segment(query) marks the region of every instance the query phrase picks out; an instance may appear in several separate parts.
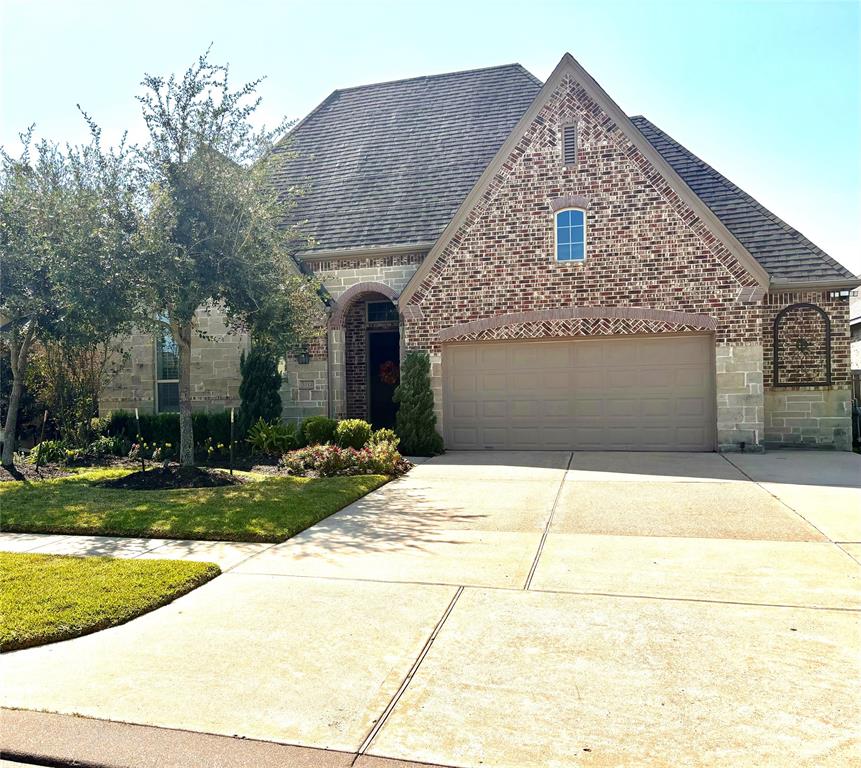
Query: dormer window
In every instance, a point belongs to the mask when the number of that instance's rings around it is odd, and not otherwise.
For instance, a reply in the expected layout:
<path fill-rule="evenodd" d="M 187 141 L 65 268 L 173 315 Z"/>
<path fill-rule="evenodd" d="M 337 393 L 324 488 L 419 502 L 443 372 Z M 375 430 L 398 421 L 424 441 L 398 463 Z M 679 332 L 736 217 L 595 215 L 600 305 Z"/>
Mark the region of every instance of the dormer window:
<path fill-rule="evenodd" d="M 556 260 L 561 262 L 566 261 L 585 261 L 585 231 L 586 227 L 585 210 L 577 208 L 568 208 L 555 212 L 556 228 Z"/>

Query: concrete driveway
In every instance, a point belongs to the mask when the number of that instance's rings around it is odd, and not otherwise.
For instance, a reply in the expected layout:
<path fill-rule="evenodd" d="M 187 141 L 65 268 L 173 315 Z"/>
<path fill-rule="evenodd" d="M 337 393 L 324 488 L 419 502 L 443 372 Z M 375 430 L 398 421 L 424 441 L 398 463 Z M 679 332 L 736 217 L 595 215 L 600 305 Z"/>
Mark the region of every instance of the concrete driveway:
<path fill-rule="evenodd" d="M 0 660 L 3 705 L 322 748 L 319 764 L 380 765 L 392 757 L 449 766 L 687 765 L 844 766 L 861 762 L 861 623 L 861 456 L 835 453 L 777 453 L 764 455 L 557 453 L 455 453 L 433 459 L 284 544 L 255 553 L 203 588 L 124 626 L 60 644 L 8 654 Z"/>

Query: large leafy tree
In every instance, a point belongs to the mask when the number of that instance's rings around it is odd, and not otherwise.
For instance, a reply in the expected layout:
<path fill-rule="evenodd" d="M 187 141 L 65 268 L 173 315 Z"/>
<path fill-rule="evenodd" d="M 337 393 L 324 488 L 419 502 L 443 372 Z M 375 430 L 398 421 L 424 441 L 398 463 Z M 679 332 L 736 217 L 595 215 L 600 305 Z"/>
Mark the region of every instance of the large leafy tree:
<path fill-rule="evenodd" d="M 70 346 L 85 345 L 122 330 L 129 318 L 132 289 L 127 257 L 135 226 L 135 209 L 128 151 L 124 143 L 109 152 L 102 151 L 98 130 L 94 128 L 90 145 L 62 148 L 46 141 L 34 143 L 31 130 L 22 136 L 23 152 L 16 158 L 0 148 L 0 326 L 9 355 L 11 382 L 6 411 L 2 465 L 12 467 L 23 386 L 34 345 L 56 340 Z"/>
<path fill-rule="evenodd" d="M 222 306 L 233 326 L 250 331 L 258 341 L 282 350 L 300 348 L 318 333 L 322 308 L 314 281 L 300 273 L 290 254 L 303 242 L 297 231 L 285 224 L 293 198 L 279 195 L 271 181 L 287 154 L 271 151 L 285 124 L 270 130 L 254 128 L 252 118 L 260 102 L 256 92 L 259 80 L 231 89 L 228 67 L 210 63 L 207 52 L 179 78 L 148 75 L 143 80 L 144 93 L 139 98 L 150 141 L 138 151 L 146 195 L 135 252 L 135 262 L 141 282 L 141 307 L 147 316 L 170 332 L 179 349 L 180 459 L 183 464 L 193 464 L 193 439 L 191 413 L 191 351 L 196 329 L 195 310 L 211 301 Z"/>

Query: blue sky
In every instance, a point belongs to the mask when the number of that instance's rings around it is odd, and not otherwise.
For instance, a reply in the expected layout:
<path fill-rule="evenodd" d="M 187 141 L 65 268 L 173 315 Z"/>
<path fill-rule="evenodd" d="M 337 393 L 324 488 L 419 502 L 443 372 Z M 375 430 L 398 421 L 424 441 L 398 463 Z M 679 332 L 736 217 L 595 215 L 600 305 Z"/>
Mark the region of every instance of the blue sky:
<path fill-rule="evenodd" d="M 214 61 L 231 63 L 236 82 L 265 74 L 262 116 L 270 125 L 282 116 L 300 118 L 335 88 L 518 61 L 543 80 L 568 50 L 629 114 L 644 114 L 854 271 L 861 272 L 861 2 L 644 1 L 490 2 L 367 2 L 163 0 L 0 0 L 0 144 L 14 149 L 18 132 L 35 121 L 38 135 L 62 141 L 83 141 L 87 135 L 75 106 L 78 102 L 99 121 L 111 142 L 127 127 L 133 139 L 143 138 L 135 95 L 143 72 L 164 73 L 182 70 L 212 42 Z"/>

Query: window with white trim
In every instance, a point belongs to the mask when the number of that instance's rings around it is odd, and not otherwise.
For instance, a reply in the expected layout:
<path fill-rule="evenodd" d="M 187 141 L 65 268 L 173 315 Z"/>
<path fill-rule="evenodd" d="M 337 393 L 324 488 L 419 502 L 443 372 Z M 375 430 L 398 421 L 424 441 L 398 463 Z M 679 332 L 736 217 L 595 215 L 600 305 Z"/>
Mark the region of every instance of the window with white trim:
<path fill-rule="evenodd" d="M 157 412 L 177 412 L 179 408 L 178 353 L 178 346 L 171 333 L 167 328 L 163 328 L 156 336 L 156 406 Z"/>
<path fill-rule="evenodd" d="M 586 229 L 586 215 L 584 210 L 573 208 L 556 211 L 555 220 L 556 261 L 585 261 Z"/>

